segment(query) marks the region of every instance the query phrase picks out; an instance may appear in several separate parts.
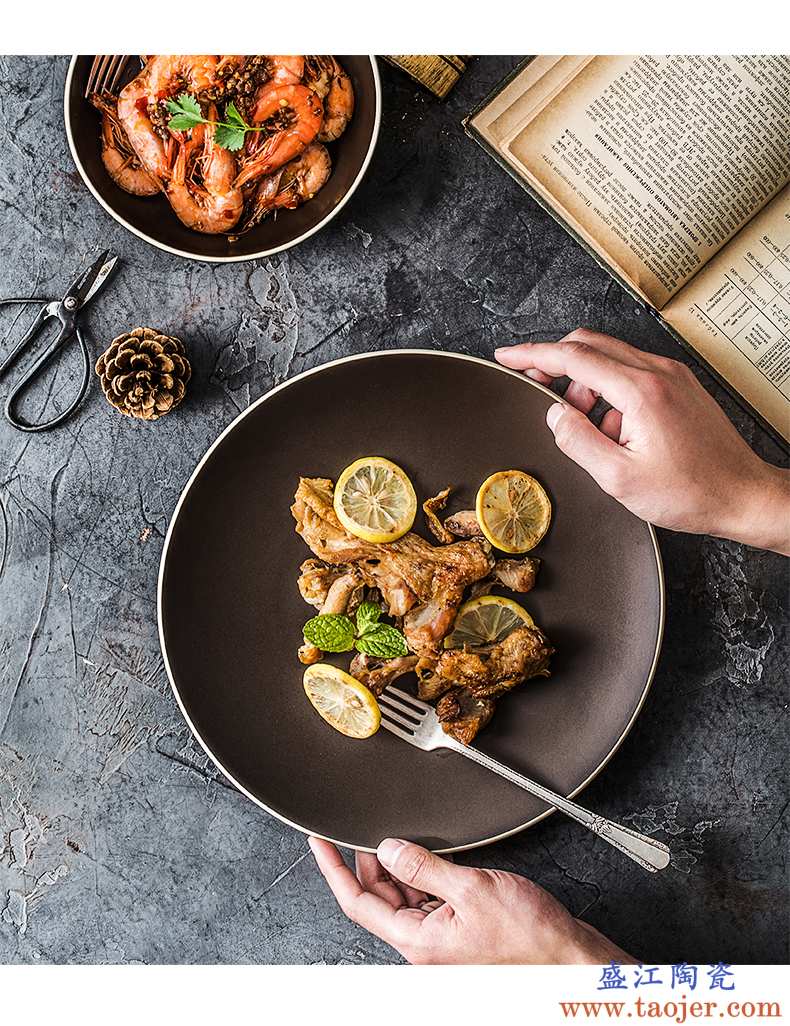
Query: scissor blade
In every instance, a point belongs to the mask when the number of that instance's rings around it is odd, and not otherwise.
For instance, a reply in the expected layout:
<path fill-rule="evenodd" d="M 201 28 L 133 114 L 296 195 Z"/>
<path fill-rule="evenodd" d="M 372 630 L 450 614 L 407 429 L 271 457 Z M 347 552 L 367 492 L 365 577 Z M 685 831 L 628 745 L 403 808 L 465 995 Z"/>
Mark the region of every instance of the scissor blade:
<path fill-rule="evenodd" d="M 103 288 L 110 276 L 118 261 L 118 257 L 113 256 L 104 262 L 82 300 L 82 306 L 84 306 Z"/>
<path fill-rule="evenodd" d="M 85 306 L 105 284 L 117 262 L 118 257 L 110 257 L 109 251 L 104 250 L 88 269 L 81 273 L 66 294 L 66 298 L 72 296 L 78 300 L 78 308 Z"/>

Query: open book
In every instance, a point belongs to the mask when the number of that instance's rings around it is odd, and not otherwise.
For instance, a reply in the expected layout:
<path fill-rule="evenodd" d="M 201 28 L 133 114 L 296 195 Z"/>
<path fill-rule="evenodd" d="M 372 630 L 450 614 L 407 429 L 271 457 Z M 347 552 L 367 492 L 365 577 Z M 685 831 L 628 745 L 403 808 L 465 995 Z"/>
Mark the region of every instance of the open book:
<path fill-rule="evenodd" d="M 684 343 L 786 440 L 790 442 L 790 56 L 538 56 L 527 61 L 464 122 L 468 131 Z"/>

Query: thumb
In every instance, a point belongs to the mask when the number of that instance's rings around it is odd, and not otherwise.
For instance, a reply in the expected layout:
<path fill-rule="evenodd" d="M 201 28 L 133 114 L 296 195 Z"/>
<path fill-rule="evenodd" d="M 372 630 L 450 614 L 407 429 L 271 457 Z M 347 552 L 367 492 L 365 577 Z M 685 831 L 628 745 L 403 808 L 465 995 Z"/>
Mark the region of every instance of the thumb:
<path fill-rule="evenodd" d="M 547 424 L 552 431 L 558 448 L 591 475 L 606 492 L 617 497 L 622 490 L 623 475 L 628 466 L 628 453 L 616 442 L 605 435 L 579 410 L 565 403 L 556 403 L 549 408 L 546 416 Z"/>
<path fill-rule="evenodd" d="M 470 872 L 466 867 L 457 866 L 434 854 L 417 844 L 397 839 L 387 838 L 379 845 L 377 853 L 378 860 L 391 875 L 401 882 L 424 892 L 449 901 L 459 890 L 459 879 Z"/>

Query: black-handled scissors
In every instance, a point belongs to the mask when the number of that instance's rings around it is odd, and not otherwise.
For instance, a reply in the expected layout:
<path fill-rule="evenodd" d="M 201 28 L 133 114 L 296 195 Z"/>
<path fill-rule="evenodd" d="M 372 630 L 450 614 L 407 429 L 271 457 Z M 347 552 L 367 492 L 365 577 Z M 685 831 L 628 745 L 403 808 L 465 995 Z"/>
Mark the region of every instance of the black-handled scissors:
<path fill-rule="evenodd" d="M 5 418 L 16 428 L 28 432 L 44 431 L 61 424 L 75 411 L 87 391 L 91 370 L 91 360 L 85 340 L 78 324 L 78 313 L 99 291 L 107 281 L 119 258 L 110 255 L 109 251 L 104 251 L 87 270 L 81 272 L 60 301 L 50 301 L 42 297 L 12 298 L 0 299 L 0 306 L 40 303 L 44 304 L 22 337 L 0 367 L 0 379 L 44 328 L 47 322 L 54 319 L 60 322 L 60 330 L 57 336 L 32 364 L 9 394 L 4 407 Z M 14 411 L 21 394 L 33 381 L 64 344 L 73 338 L 77 340 L 83 360 L 83 374 L 78 393 L 66 410 L 47 422 L 32 424 L 20 419 Z"/>

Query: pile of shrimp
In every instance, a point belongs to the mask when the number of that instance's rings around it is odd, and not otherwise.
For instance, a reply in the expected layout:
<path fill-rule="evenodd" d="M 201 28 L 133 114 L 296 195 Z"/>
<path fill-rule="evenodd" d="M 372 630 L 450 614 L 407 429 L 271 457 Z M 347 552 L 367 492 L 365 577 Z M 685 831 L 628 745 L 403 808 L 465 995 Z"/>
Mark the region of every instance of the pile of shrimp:
<path fill-rule="evenodd" d="M 101 140 L 103 165 L 119 187 L 139 197 L 164 193 L 178 218 L 189 228 L 207 234 L 225 233 L 235 238 L 280 209 L 293 209 L 313 198 L 330 177 L 332 164 L 325 144 L 339 139 L 353 116 L 354 94 L 350 78 L 332 55 L 159 55 L 146 57 L 141 72 L 115 97 L 94 94 L 90 99 L 102 114 Z M 237 152 L 222 148 L 214 141 L 214 125 L 201 123 L 187 132 L 169 129 L 166 101 L 187 92 L 199 102 L 203 117 L 210 122 L 222 121 L 226 106 L 232 101 L 248 124 L 263 129 L 247 133 L 243 147 Z"/>

